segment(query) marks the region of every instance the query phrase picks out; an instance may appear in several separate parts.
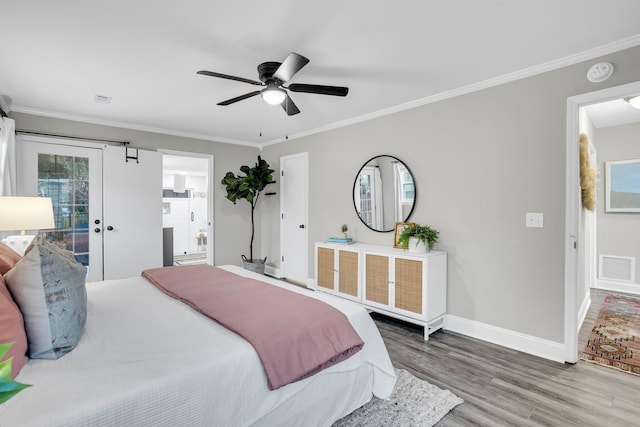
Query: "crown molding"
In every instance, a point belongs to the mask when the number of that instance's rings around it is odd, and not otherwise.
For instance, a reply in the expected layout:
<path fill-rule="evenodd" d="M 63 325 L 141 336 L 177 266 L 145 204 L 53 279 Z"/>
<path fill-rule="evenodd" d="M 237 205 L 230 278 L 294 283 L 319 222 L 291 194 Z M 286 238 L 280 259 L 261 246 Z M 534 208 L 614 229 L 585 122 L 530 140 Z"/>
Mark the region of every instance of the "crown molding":
<path fill-rule="evenodd" d="M 131 123 L 107 120 L 91 117 L 50 111 L 20 106 L 13 106 L 11 111 L 53 118 L 114 127 L 129 129 L 146 132 L 163 134 L 182 137 L 209 141 L 230 144 L 246 146 L 257 148 L 257 144 L 249 142 L 201 134 L 186 132 L 135 124 Z"/>
<path fill-rule="evenodd" d="M 537 65 L 448 91 L 443 92 L 406 103 L 349 119 L 288 136 L 288 140 L 292 140 L 374 119 L 437 102 L 523 79 L 569 66 L 640 45 L 640 35 L 634 36 L 563 58 Z M 284 142 L 284 137 L 263 143 L 260 148 Z"/>

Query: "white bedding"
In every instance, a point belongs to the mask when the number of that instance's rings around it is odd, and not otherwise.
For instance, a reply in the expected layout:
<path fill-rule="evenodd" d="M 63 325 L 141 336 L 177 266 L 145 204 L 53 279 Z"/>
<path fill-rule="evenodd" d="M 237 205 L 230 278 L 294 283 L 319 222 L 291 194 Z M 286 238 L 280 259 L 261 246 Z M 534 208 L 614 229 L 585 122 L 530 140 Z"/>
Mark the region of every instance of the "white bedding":
<path fill-rule="evenodd" d="M 245 340 L 178 301 L 165 295 L 141 277 L 87 284 L 88 298 L 88 314 L 86 330 L 75 350 L 58 360 L 30 360 L 15 380 L 33 385 L 0 406 L 0 426 L 240 426 L 255 425 L 326 426 L 368 401 L 373 394 L 384 399 L 390 395 L 395 383 L 395 375 L 386 348 L 374 323 L 362 307 L 347 301 L 307 290 L 232 266 L 225 269 L 325 301 L 345 313 L 365 343 L 364 349 L 349 359 L 302 381 L 290 384 L 275 391 L 269 391 L 265 374 L 255 351 Z"/>

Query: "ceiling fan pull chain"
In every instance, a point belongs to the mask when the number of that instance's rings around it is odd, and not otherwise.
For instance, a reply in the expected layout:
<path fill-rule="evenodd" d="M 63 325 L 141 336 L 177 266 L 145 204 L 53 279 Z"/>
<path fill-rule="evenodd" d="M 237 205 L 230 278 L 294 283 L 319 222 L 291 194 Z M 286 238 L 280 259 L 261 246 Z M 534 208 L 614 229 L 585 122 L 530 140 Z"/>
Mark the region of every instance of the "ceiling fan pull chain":
<path fill-rule="evenodd" d="M 287 98 L 285 98 L 285 110 L 286 114 L 285 121 L 285 140 L 288 140 L 288 128 L 289 120 L 288 122 L 289 112 L 289 103 Z"/>
<path fill-rule="evenodd" d="M 259 136 L 262 137 L 262 130 L 263 124 L 264 112 L 263 108 L 264 102 L 262 98 L 260 96 L 258 101 L 260 106 L 259 108 L 260 114 L 260 119 Z"/>

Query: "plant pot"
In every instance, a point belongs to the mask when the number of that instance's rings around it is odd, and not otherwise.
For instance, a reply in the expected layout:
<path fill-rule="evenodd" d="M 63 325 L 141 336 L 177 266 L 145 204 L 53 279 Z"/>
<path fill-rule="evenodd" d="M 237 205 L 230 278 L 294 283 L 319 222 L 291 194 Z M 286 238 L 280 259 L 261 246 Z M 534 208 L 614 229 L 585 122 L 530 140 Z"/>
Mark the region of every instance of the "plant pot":
<path fill-rule="evenodd" d="M 250 260 L 243 255 L 242 257 L 243 261 L 243 268 L 247 270 L 252 271 L 256 273 L 264 275 L 265 265 L 267 258 L 266 256 L 264 259 L 252 259 Z"/>
<path fill-rule="evenodd" d="M 408 246 L 407 248 L 410 253 L 424 253 L 428 252 L 428 248 L 425 242 L 422 241 L 417 238 L 414 237 L 410 237 L 409 240 Z"/>

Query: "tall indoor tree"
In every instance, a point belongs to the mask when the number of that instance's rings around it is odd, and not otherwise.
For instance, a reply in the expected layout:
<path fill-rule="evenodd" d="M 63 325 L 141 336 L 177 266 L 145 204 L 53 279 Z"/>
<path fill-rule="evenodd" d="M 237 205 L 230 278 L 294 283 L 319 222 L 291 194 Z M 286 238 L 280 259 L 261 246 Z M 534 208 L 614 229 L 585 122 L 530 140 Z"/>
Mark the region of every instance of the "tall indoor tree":
<path fill-rule="evenodd" d="M 258 156 L 257 161 L 253 167 L 245 165 L 241 166 L 240 170 L 244 175 L 234 173 L 230 171 L 226 173 L 221 183 L 225 185 L 227 194 L 226 198 L 235 204 L 238 200 L 245 199 L 251 205 L 251 235 L 249 256 L 248 260 L 242 255 L 246 267 L 247 262 L 254 264 L 262 264 L 262 272 L 267 258 L 254 260 L 253 255 L 253 247 L 255 223 L 254 222 L 254 212 L 260 195 L 267 185 L 274 182 L 272 173 L 275 172 L 265 160 Z"/>

